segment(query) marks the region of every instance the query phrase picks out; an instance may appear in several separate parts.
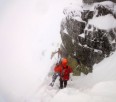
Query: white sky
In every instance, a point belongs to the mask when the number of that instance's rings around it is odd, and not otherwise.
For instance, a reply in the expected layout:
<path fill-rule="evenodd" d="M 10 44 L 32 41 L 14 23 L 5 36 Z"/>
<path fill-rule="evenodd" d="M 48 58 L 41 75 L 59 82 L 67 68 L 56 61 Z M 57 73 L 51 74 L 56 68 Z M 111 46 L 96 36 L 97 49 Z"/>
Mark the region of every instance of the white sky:
<path fill-rule="evenodd" d="M 60 42 L 60 33 L 59 35 L 60 27 L 60 22 L 62 18 L 62 11 L 64 7 L 70 3 L 70 1 L 76 2 L 76 0 L 63 0 L 65 1 L 59 0 L 0 0 L 0 95 L 8 102 L 23 102 L 24 98 L 27 97 L 31 96 L 36 90 L 42 82 L 50 68 L 50 66 L 52 62 L 50 59 L 51 50 L 52 51 L 58 47 L 57 43 Z M 49 46 L 54 43 L 54 46 L 50 47 Z M 42 51 L 44 54 L 44 56 L 42 56 Z"/>

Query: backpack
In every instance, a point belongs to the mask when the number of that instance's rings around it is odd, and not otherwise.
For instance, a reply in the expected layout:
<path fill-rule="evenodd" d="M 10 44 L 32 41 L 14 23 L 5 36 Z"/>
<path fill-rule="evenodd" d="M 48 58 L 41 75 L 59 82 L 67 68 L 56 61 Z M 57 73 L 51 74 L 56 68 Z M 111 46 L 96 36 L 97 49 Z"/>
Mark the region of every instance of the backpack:
<path fill-rule="evenodd" d="M 62 65 L 62 68 L 61 77 L 64 77 L 66 75 L 69 75 L 69 73 L 67 74 L 66 71 L 68 70 L 68 66 L 67 65 L 65 69 Z"/>

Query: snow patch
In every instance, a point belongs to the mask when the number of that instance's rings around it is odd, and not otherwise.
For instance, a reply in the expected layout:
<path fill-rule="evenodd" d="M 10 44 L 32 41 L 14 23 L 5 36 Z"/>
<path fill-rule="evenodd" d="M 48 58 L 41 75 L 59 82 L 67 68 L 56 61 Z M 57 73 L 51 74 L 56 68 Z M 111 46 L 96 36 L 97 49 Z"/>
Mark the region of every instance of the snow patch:
<path fill-rule="evenodd" d="M 68 34 L 66 27 L 63 31 L 63 33 Z"/>
<path fill-rule="evenodd" d="M 109 14 L 105 16 L 96 17 L 90 20 L 89 21 L 88 23 L 95 26 L 96 27 L 100 29 L 109 30 L 113 28 L 116 28 L 116 19 L 110 14 Z"/>
<path fill-rule="evenodd" d="M 85 38 L 85 33 L 83 33 L 79 35 L 80 37 Z"/>

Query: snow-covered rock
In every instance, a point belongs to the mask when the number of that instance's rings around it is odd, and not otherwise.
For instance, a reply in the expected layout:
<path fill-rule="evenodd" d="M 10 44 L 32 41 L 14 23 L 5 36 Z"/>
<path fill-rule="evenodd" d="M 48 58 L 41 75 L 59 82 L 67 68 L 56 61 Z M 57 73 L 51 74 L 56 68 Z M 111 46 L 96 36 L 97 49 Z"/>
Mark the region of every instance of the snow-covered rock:
<path fill-rule="evenodd" d="M 116 1 L 114 0 L 83 0 L 84 3 L 88 4 L 92 4 L 93 3 L 106 1 L 111 1 L 116 3 Z"/>
<path fill-rule="evenodd" d="M 74 9 L 70 8 L 65 9 L 65 18 L 63 18 L 63 20 L 61 24 L 61 31 L 60 31 L 63 44 L 63 49 L 65 49 L 67 57 L 69 55 L 73 57 L 73 53 L 76 52 L 76 56 L 77 58 L 79 57 L 82 63 L 83 64 L 88 67 L 92 68 L 92 67 L 95 63 L 99 63 L 100 61 L 104 59 L 104 57 L 109 56 L 116 48 L 116 33 L 115 31 L 116 27 L 115 8 L 116 7 L 115 3 L 114 3 L 110 1 L 104 1 L 106 2 L 95 3 L 89 6 L 84 4 L 79 9 L 79 7 Z M 72 40 L 73 38 L 73 42 L 72 44 Z"/>

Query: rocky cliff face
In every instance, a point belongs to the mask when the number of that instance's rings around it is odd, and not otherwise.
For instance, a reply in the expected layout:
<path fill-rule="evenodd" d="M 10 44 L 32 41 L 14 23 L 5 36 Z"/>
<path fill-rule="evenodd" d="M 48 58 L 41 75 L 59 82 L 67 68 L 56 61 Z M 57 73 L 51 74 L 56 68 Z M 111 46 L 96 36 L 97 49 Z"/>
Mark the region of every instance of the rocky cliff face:
<path fill-rule="evenodd" d="M 99 2 L 107 1 L 111 1 L 115 3 L 116 3 L 116 0 L 83 0 L 83 2 L 89 4 Z"/>
<path fill-rule="evenodd" d="M 95 3 L 94 5 L 90 5 L 89 7 L 85 5 L 83 6 L 81 6 L 81 10 L 75 9 L 64 9 L 63 14 L 64 12 L 65 18 L 64 17 L 62 21 L 61 24 L 61 29 L 60 34 L 61 32 L 62 43 L 61 48 L 63 52 L 63 56 L 67 57 L 70 56 L 73 58 L 79 58 L 82 64 L 90 69 L 92 69 L 93 65 L 96 63 L 98 63 L 106 57 L 110 56 L 110 55 L 116 48 L 116 21 L 115 4 L 111 2 L 105 2 L 101 3 Z M 90 1 L 92 0 L 87 0 Z"/>

